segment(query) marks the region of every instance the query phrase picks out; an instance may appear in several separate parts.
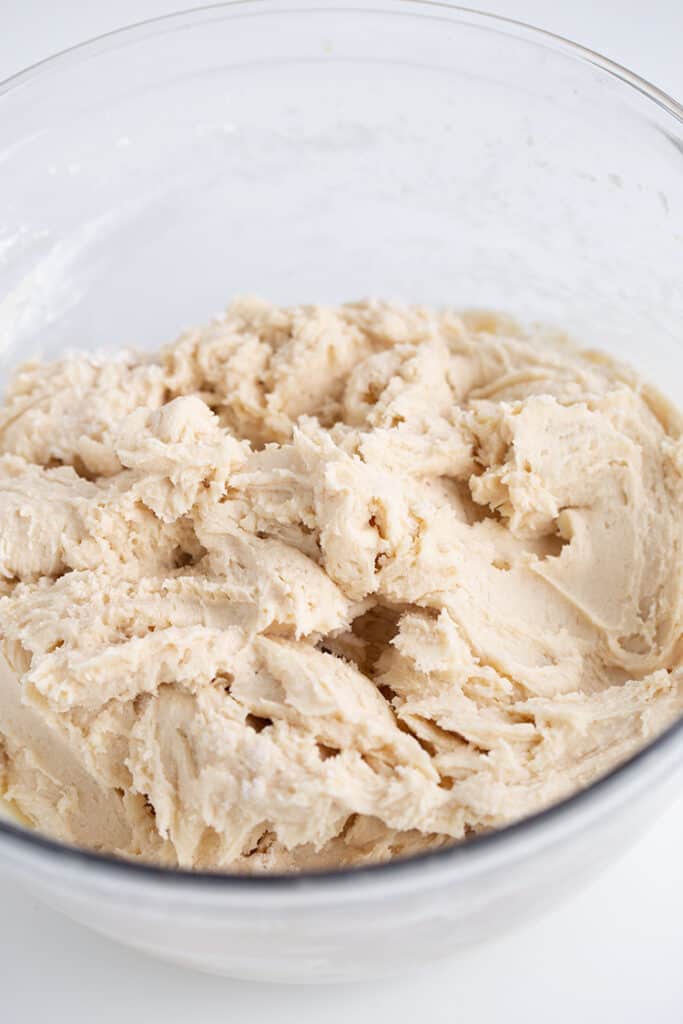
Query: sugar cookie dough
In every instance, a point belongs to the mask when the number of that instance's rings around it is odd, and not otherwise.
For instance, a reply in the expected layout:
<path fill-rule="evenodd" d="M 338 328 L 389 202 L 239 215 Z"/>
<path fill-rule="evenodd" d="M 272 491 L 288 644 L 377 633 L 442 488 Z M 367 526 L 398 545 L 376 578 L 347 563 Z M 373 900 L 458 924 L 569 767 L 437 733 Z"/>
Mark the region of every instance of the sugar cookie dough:
<path fill-rule="evenodd" d="M 224 316 L 154 355 L 124 353 L 107 360 L 84 355 L 21 366 L 10 382 L 0 416 L 0 792 L 32 825 L 63 841 L 162 864 L 256 872 L 361 864 L 432 848 L 514 821 L 563 797 L 615 766 L 683 712 L 682 625 L 683 446 L 679 416 L 637 378 L 595 353 L 580 352 L 549 331 L 526 332 L 508 320 L 372 302 L 330 308 L 282 308 L 249 297 L 235 301 Z"/>

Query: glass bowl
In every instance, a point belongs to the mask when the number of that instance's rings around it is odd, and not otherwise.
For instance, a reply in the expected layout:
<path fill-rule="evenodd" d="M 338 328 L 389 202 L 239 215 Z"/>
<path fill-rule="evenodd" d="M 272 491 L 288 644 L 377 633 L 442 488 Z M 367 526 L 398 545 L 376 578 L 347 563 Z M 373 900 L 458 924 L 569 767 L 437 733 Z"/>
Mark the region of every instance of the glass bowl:
<path fill-rule="evenodd" d="M 34 355 L 53 357 L 67 348 L 110 350 L 125 344 L 156 346 L 221 309 L 233 294 L 252 290 L 278 301 L 339 301 L 368 295 L 507 310 L 522 319 L 549 321 L 635 365 L 674 400 L 683 403 L 683 111 L 679 105 L 634 75 L 589 51 L 520 24 L 436 3 L 374 1 L 371 5 L 264 2 L 223 4 L 156 20 L 97 39 L 42 63 L 0 85 L 0 369 Z M 0 861 L 50 904 L 117 940 L 172 960 L 243 978 L 332 981 L 396 971 L 492 937 L 563 895 L 625 847 L 681 782 L 683 723 L 679 723 L 625 765 L 571 799 L 519 824 L 442 851 L 387 865 L 325 874 L 247 879 L 160 869 L 67 848 L 12 824 L 0 824 Z"/>

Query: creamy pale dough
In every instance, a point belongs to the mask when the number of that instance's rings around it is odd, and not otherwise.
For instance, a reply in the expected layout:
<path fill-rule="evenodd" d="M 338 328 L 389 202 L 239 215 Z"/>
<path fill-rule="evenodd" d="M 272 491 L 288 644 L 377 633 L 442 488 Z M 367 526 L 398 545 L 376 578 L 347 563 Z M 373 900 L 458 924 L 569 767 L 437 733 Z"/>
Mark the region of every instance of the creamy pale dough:
<path fill-rule="evenodd" d="M 380 860 L 440 845 L 508 823 L 555 801 L 615 766 L 683 711 L 682 616 L 683 445 L 679 417 L 637 378 L 597 354 L 579 352 L 548 332 L 527 333 L 506 320 L 376 303 L 285 309 L 243 298 L 207 328 L 191 331 L 155 356 L 125 354 L 107 361 L 81 355 L 18 369 L 0 412 L 0 628 L 0 789 L 27 820 L 60 840 L 164 863 L 245 871 L 288 870 Z"/>

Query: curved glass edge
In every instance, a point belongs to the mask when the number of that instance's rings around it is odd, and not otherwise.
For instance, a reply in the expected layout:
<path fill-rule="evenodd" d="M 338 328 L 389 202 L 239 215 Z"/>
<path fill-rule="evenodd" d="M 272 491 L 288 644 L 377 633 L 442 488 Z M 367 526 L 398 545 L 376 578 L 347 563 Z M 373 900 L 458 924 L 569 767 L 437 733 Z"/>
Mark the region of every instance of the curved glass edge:
<path fill-rule="evenodd" d="M 191 887 L 208 886 L 213 890 L 224 888 L 255 892 L 265 890 L 312 890 L 322 887 L 347 887 L 360 880 L 366 881 L 414 876 L 428 866 L 453 867 L 470 864 L 483 854 L 519 851 L 526 841 L 542 834 L 549 843 L 558 840 L 564 823 L 569 833 L 578 816 L 586 816 L 593 805 L 606 804 L 617 789 L 625 791 L 628 784 L 638 778 L 645 788 L 647 768 L 656 768 L 664 761 L 664 771 L 683 765 L 683 716 L 659 736 L 618 766 L 586 787 L 543 810 L 504 827 L 455 843 L 451 846 L 381 863 L 336 869 L 293 873 L 266 873 L 258 876 L 181 868 L 172 868 L 99 853 L 60 842 L 12 823 L 0 821 L 0 838 L 96 873 L 106 871 L 119 878 L 159 884 L 178 883 Z M 481 862 L 481 869 L 486 870 L 492 865 Z"/>
<path fill-rule="evenodd" d="M 0 81 L 0 97 L 36 77 L 44 71 L 56 69 L 76 59 L 93 55 L 105 48 L 143 37 L 157 29 L 159 33 L 196 22 L 208 15 L 239 14 L 240 9 L 250 9 L 250 13 L 272 14 L 280 17 L 304 11 L 324 13 L 384 14 L 389 15 L 413 14 L 418 17 L 430 8 L 447 12 L 457 20 L 499 31 L 509 35 L 527 36 L 549 47 L 583 59 L 627 84 L 660 106 L 683 124 L 683 104 L 646 79 L 615 61 L 585 46 L 556 33 L 542 29 L 520 20 L 455 4 L 445 0 L 394 0 L 381 6 L 360 7 L 342 0 L 331 7 L 320 4 L 319 0 L 299 0 L 296 6 L 284 7 L 276 0 L 223 0 L 217 3 L 205 4 L 138 21 L 82 41 L 40 60 Z"/>
<path fill-rule="evenodd" d="M 90 870 L 110 870 L 114 875 L 151 882 L 197 884 L 245 890 L 315 888 L 323 884 L 348 885 L 360 879 L 414 874 L 428 864 L 454 864 L 471 861 L 478 851 L 500 849 L 534 835 L 567 817 L 570 810 L 580 812 L 663 753 L 679 745 L 683 762 L 683 717 L 636 754 L 597 780 L 554 805 L 510 825 L 447 847 L 383 863 L 329 870 L 253 876 L 167 867 L 124 859 L 79 848 L 0 820 L 0 837 Z M 518 20 L 453 4 L 444 0 L 399 0 L 400 6 L 365 7 L 339 2 L 333 8 L 322 6 L 315 0 L 300 0 L 295 7 L 282 7 L 269 0 L 225 0 L 219 3 L 208 4 L 144 20 L 95 36 L 39 61 L 0 82 L 0 98 L 50 70 L 57 70 L 73 61 L 151 34 L 198 23 L 203 16 L 254 8 L 280 17 L 301 11 L 396 15 L 411 12 L 417 17 L 430 8 L 446 11 L 463 21 L 509 34 L 529 37 L 550 48 L 580 58 L 610 74 L 650 99 L 683 126 L 683 105 L 644 78 L 599 53 L 558 35 Z"/>

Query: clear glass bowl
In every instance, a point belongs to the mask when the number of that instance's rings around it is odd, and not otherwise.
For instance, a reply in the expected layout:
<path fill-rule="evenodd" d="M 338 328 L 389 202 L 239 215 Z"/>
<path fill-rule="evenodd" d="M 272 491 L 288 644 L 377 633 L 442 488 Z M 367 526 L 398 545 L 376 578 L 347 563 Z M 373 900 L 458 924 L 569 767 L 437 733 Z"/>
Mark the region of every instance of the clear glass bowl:
<path fill-rule="evenodd" d="M 525 26 L 437 3 L 375 1 L 370 5 L 265 2 L 225 4 L 154 21 L 100 38 L 43 63 L 0 86 L 0 360 L 2 369 L 32 355 L 54 356 L 65 349 L 157 345 L 219 310 L 234 293 L 254 290 L 280 301 L 343 300 L 369 295 L 498 309 L 553 323 L 633 363 L 674 400 L 683 403 L 683 113 L 679 105 L 637 77 L 591 52 Z M 386 866 L 314 876 L 248 879 L 155 869 L 69 849 L 11 825 L 0 825 L 0 859 L 49 903 L 110 936 L 163 957 L 231 975 L 284 980 L 336 980 L 396 971 L 492 936 L 562 895 L 626 845 L 682 779 L 683 724 L 679 723 L 647 750 L 584 792 L 533 819 L 451 849 Z"/>

